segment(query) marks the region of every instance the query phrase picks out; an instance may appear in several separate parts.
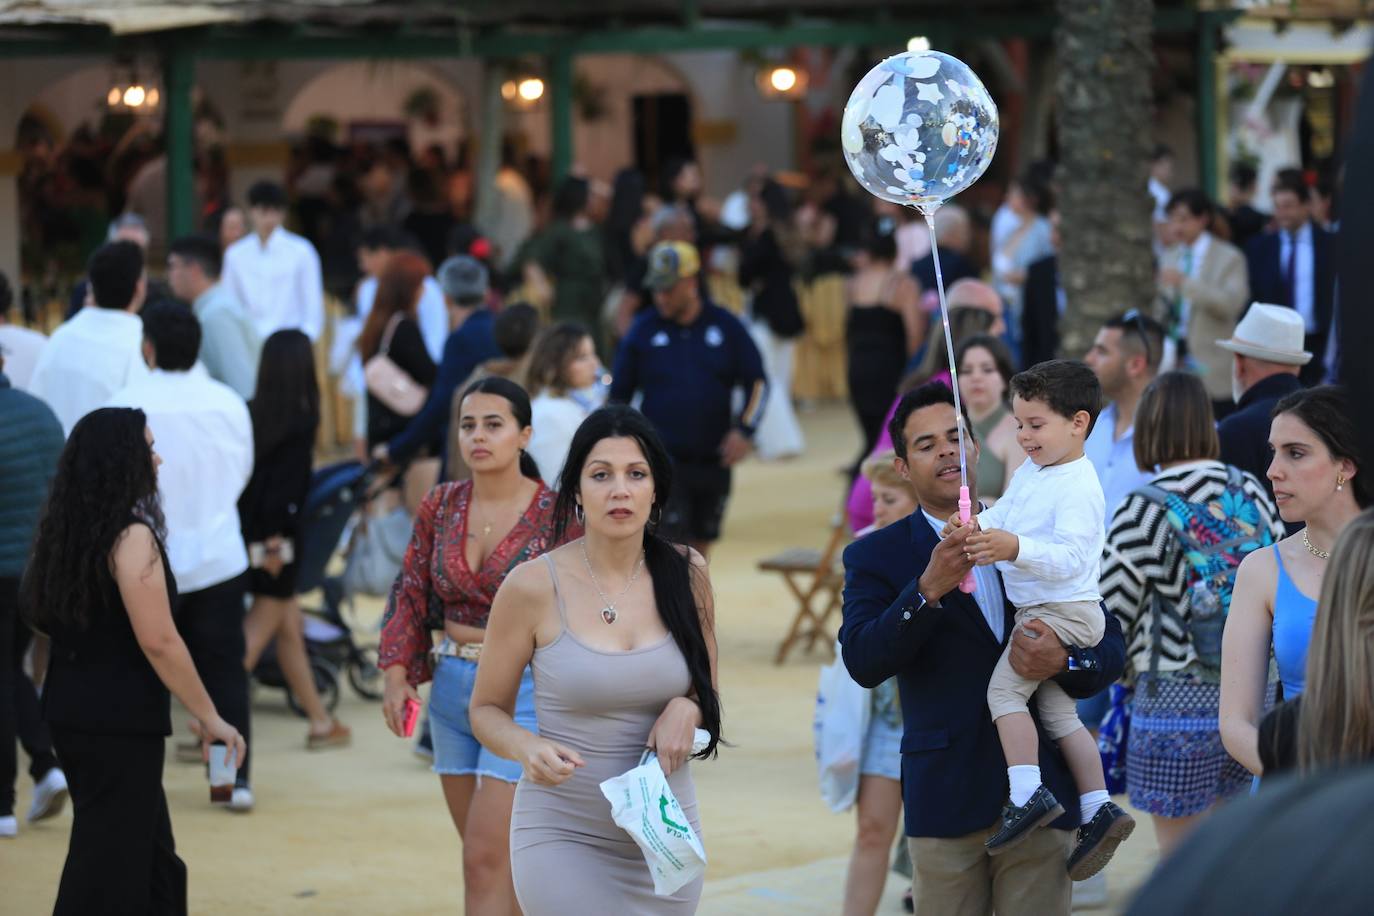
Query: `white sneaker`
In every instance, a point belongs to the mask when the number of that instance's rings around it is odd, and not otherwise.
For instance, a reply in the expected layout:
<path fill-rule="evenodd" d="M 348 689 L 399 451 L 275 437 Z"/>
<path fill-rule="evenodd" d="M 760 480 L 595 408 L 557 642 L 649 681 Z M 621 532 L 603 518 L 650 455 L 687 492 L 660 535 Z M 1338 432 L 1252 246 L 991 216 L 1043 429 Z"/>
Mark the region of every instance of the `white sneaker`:
<path fill-rule="evenodd" d="M 228 810 L 240 813 L 246 813 L 252 811 L 254 804 L 254 797 L 251 788 L 246 786 L 236 786 L 233 790 L 230 800 L 227 805 Z"/>
<path fill-rule="evenodd" d="M 1072 886 L 1072 908 L 1076 910 L 1104 906 L 1108 901 L 1108 891 L 1105 871 L 1101 871 L 1091 877 L 1081 882 L 1074 882 Z"/>
<path fill-rule="evenodd" d="M 16 836 L 18 831 L 18 823 L 16 817 L 12 816 L 0 817 L 0 838 L 11 838 Z"/>
<path fill-rule="evenodd" d="M 54 767 L 35 786 L 32 803 L 27 816 L 28 822 L 32 823 L 55 816 L 61 812 L 69 795 L 68 784 L 64 773 L 60 768 Z"/>

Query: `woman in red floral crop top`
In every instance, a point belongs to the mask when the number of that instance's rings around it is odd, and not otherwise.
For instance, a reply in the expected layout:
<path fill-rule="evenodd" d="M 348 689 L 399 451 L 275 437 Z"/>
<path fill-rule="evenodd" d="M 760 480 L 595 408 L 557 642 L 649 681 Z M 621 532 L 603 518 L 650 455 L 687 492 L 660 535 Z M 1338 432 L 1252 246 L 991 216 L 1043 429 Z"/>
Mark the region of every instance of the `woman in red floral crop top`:
<path fill-rule="evenodd" d="M 509 570 L 548 551 L 553 545 L 553 513 L 556 495 L 540 481 L 537 467 L 525 450 L 532 432 L 530 398 L 520 386 L 503 378 L 486 378 L 465 390 L 456 419 L 462 456 L 472 471 L 472 480 L 438 485 L 421 503 L 401 573 L 389 598 L 381 635 L 380 664 L 385 674 L 384 716 L 393 733 L 402 735 L 405 700 L 420 701 L 415 687 L 431 678 L 430 725 L 434 748 L 434 771 L 439 774 L 448 808 L 465 847 L 464 862 L 465 912 L 516 912 L 516 901 L 511 877 L 508 838 L 515 784 L 523 771 L 519 763 L 493 755 L 474 738 L 467 713 L 492 601 Z M 532 677 L 527 667 L 521 682 L 516 709 L 517 722 L 536 730 Z M 432 631 L 442 628 L 444 639 L 433 647 Z"/>

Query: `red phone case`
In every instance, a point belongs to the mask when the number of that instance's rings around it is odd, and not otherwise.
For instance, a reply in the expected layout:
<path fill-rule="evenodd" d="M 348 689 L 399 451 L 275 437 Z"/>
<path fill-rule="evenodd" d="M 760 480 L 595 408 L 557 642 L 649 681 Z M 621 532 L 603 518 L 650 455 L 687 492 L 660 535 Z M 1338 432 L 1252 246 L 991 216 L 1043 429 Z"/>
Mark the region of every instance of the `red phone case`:
<path fill-rule="evenodd" d="M 408 698 L 405 702 L 403 710 L 403 733 L 405 737 L 412 737 L 419 717 L 420 709 L 420 704 Z"/>

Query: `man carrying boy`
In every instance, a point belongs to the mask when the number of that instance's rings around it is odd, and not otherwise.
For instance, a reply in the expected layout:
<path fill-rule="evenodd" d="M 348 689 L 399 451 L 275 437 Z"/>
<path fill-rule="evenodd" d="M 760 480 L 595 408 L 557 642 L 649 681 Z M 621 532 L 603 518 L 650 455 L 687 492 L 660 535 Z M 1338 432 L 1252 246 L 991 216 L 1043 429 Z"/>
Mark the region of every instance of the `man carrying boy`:
<path fill-rule="evenodd" d="M 1042 620 L 1065 645 L 1096 646 L 1104 634 L 1107 619 L 1098 595 L 1099 563 L 1104 546 L 1104 495 L 1093 466 L 1084 454 L 1084 443 L 1101 408 L 1101 390 L 1094 372 L 1081 362 L 1052 359 L 1016 375 L 1010 380 L 1019 442 L 1028 456 L 995 506 L 978 513 L 966 542 L 965 555 L 979 566 L 997 564 L 1019 625 L 1028 620 Z M 987 697 L 1008 766 L 1011 802 L 1004 811 L 1002 828 L 985 842 L 990 854 L 997 855 L 1028 839 L 1035 828 L 1051 823 L 1065 812 L 1053 792 L 1041 782 L 1037 728 L 1028 710 L 1028 699 L 1035 693 L 1041 726 L 1064 753 L 1079 793 L 1082 830 L 1069 862 L 1069 877 L 1081 881 L 1100 871 L 1135 825 L 1131 816 L 1109 801 L 1096 743 L 1080 721 L 1075 703 L 1056 682 L 1026 677 L 1014 671 L 1006 651 L 992 674 Z M 945 530 L 946 536 L 960 524 L 956 515 Z"/>
<path fill-rule="evenodd" d="M 957 530 L 941 541 L 940 529 L 957 507 L 960 484 L 959 426 L 950 389 L 937 381 L 904 394 L 890 423 L 898 470 L 915 488 L 921 510 L 851 544 L 845 551 L 843 657 L 850 674 L 864 687 L 897 676 L 904 722 L 902 778 L 907 834 L 915 871 L 915 901 L 917 916 L 1049 916 L 1069 914 L 1071 886 L 1066 864 L 1078 818 L 1065 816 L 1003 855 L 990 856 L 984 841 L 1001 827 L 999 811 L 1007 793 L 1006 762 L 985 701 L 990 674 L 1009 645 L 1013 670 L 1032 679 L 1054 678 L 1070 696 L 1092 696 L 1119 678 L 1125 657 L 1120 625 L 1111 616 L 1102 641 L 1094 647 L 1065 647 L 1041 620 L 1015 625 L 995 566 L 974 568 L 964 549 L 973 526 Z M 1059 748 L 1043 738 L 1038 745 L 1045 783 L 1066 799 L 1077 793 Z M 966 432 L 968 483 L 976 494 L 977 439 Z M 960 591 L 957 584 L 973 569 L 979 589 L 971 595 Z"/>

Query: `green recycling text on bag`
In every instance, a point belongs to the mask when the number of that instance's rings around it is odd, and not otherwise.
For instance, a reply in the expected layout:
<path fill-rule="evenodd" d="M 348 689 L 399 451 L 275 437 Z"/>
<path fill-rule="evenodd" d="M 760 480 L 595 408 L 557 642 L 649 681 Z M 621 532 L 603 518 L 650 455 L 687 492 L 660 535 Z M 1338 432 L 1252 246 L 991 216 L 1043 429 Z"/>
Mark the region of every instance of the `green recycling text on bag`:
<path fill-rule="evenodd" d="M 707 860 L 703 846 L 681 808 L 653 751 L 646 751 L 638 766 L 619 776 L 608 779 L 600 784 L 600 789 L 611 805 L 613 821 L 632 837 L 643 852 L 653 880 L 655 894 L 667 897 L 704 874 Z"/>

